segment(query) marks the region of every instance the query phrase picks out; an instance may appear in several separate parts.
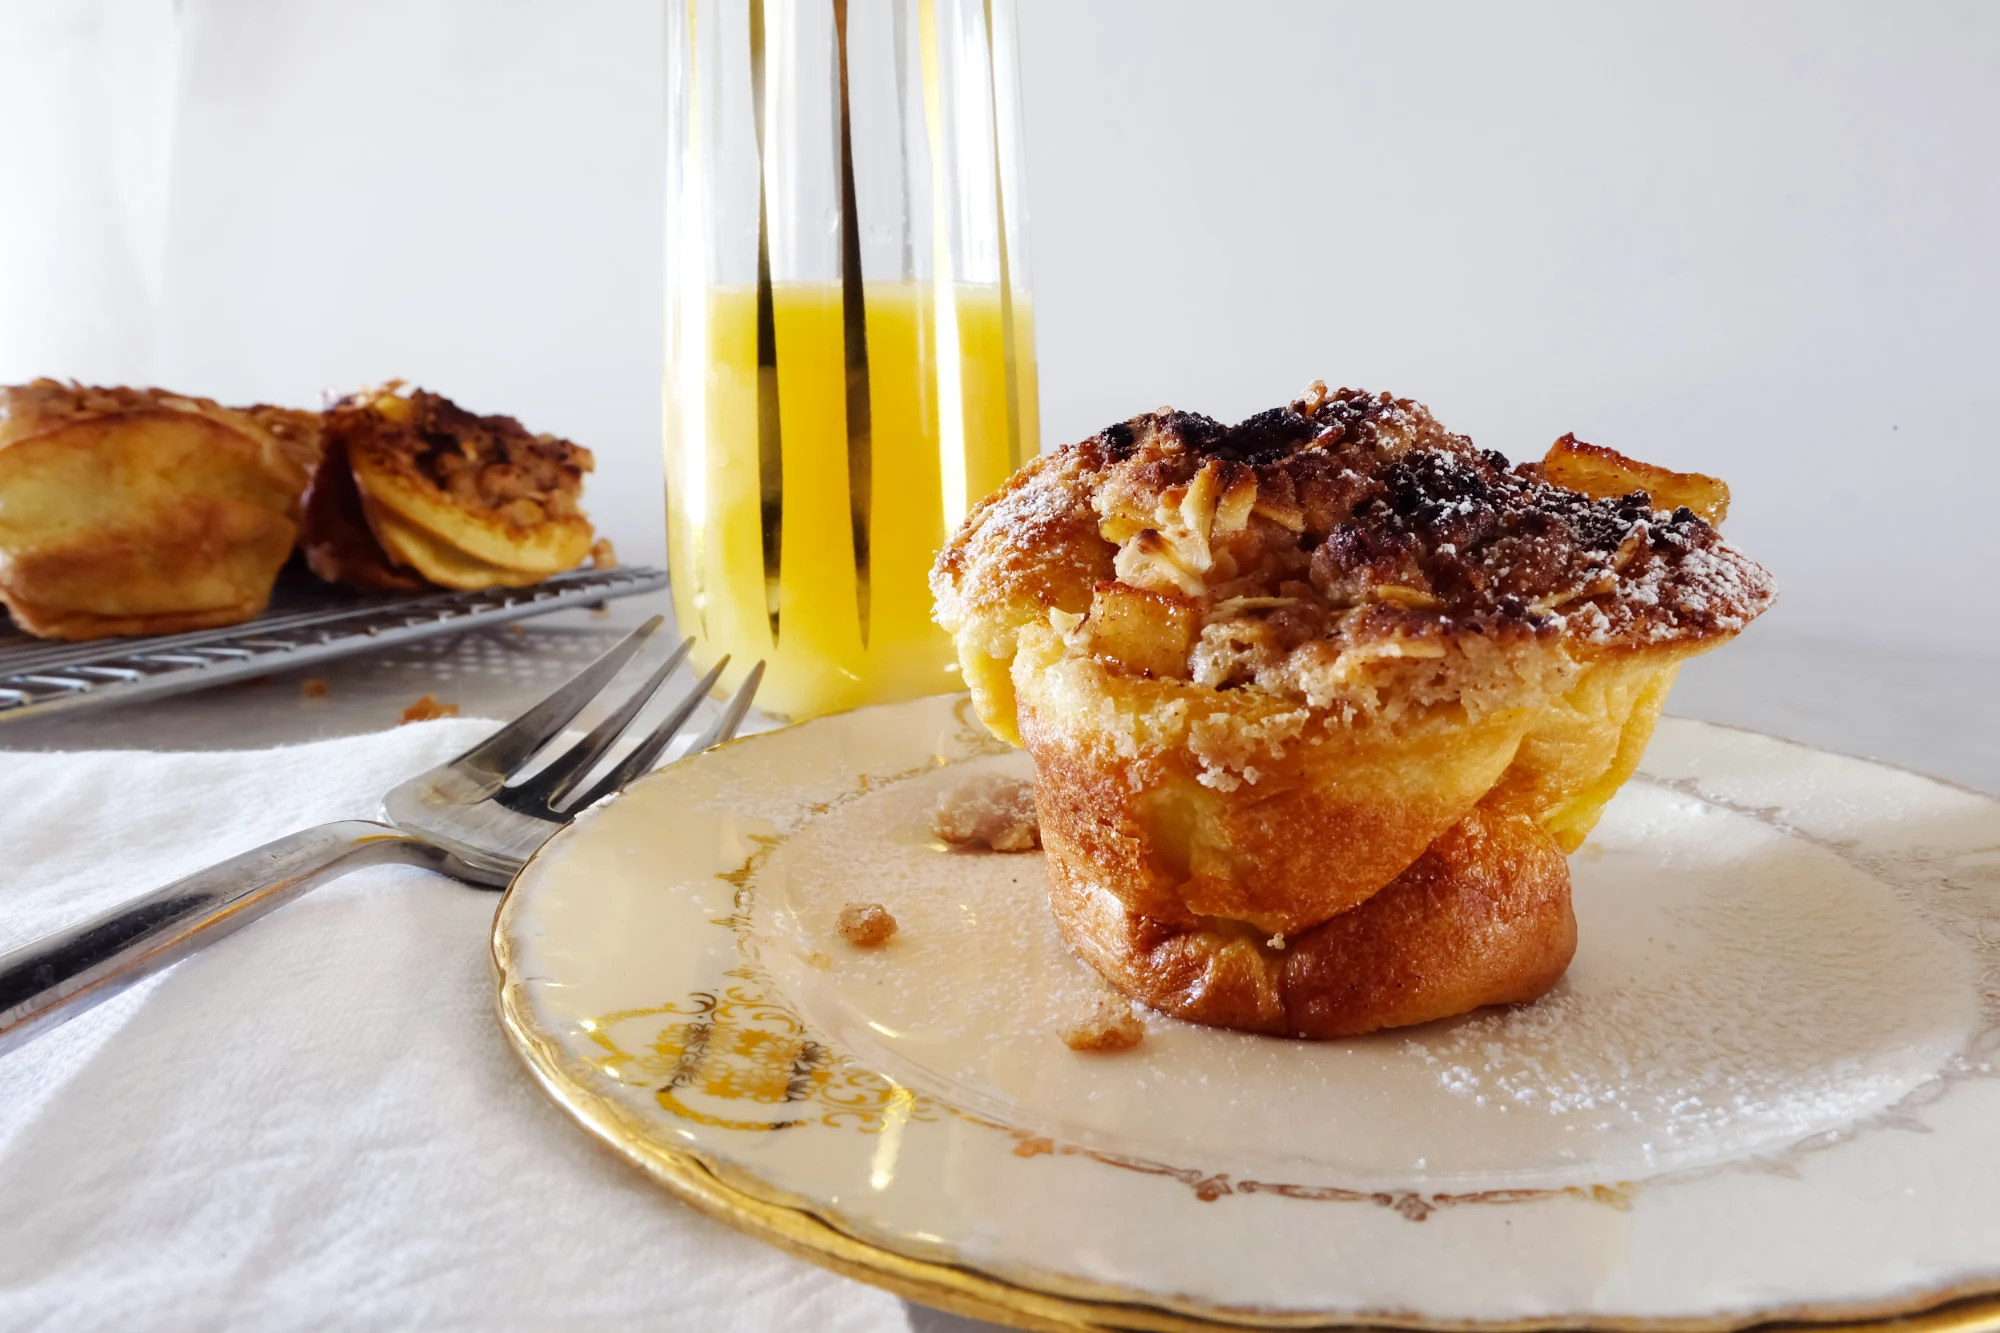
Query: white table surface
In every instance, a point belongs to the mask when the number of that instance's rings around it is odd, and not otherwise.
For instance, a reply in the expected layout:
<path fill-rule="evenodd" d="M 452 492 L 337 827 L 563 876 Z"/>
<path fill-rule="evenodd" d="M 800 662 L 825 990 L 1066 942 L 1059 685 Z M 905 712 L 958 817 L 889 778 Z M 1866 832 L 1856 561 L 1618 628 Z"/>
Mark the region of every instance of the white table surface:
<path fill-rule="evenodd" d="M 628 599 L 602 612 L 563 612 L 511 629 L 470 632 L 242 684 L 123 708 L 109 708 L 0 724 L 0 750 L 255 748 L 374 731 L 394 725 L 402 708 L 425 693 L 459 705 L 465 716 L 509 716 L 572 672 L 647 613 L 666 609 L 664 596 Z M 1765 640 L 1754 631 L 1726 649 L 1686 666 L 1669 706 L 1672 713 L 1764 731 L 1845 753 L 1864 755 L 2000 794 L 2000 661 Z M 991 1326 L 926 1309 L 910 1312 L 918 1333 L 953 1333 Z M 325 698 L 307 699 L 301 685 L 309 678 L 326 682 Z M 680 1207 L 662 1195 L 660 1207 Z"/>

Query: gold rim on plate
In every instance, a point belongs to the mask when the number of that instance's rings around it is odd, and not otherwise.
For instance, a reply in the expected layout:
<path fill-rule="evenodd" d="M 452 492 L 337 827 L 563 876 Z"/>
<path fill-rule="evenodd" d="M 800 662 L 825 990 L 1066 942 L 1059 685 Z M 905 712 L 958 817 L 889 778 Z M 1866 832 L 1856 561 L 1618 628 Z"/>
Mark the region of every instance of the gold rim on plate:
<path fill-rule="evenodd" d="M 540 855 L 572 835 L 573 825 L 544 846 L 503 894 L 491 939 L 501 1024 L 517 1054 L 542 1090 L 599 1142 L 684 1202 L 717 1220 L 797 1257 L 915 1302 L 965 1316 L 1044 1333 L 1110 1333 L 1114 1330 L 1183 1333 L 1252 1329 L 1318 1330 L 1388 1328 L 1436 1333 L 1541 1333 L 1545 1330 L 1584 1328 L 1617 1333 L 1734 1333 L 1735 1329 L 1906 1330 L 1910 1333 L 2000 1333 L 2000 1286 L 1990 1280 L 1930 1289 L 1884 1300 L 1790 1306 L 1745 1317 L 1485 1321 L 1428 1319 L 1410 1312 L 1378 1311 L 1363 1319 L 1236 1309 L 1174 1308 L 1146 1291 L 1093 1290 L 1050 1276 L 1045 1288 L 1017 1284 L 967 1267 L 908 1255 L 862 1237 L 835 1216 L 794 1203 L 749 1174 L 657 1140 L 630 1112 L 589 1090 L 585 1065 L 566 1053 L 557 1037 L 537 1025 L 503 925 L 515 890 Z M 757 744 L 765 734 L 730 741 L 729 748 Z M 1969 788 L 1930 777 L 1942 785 L 1970 792 Z"/>

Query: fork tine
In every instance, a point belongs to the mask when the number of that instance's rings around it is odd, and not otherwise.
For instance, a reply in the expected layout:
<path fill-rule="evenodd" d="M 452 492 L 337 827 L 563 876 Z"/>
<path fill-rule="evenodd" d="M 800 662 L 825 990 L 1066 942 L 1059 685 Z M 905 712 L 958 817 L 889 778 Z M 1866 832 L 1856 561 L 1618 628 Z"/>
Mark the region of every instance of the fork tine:
<path fill-rule="evenodd" d="M 574 788 L 619 738 L 691 650 L 695 640 L 688 638 L 658 667 L 651 677 L 582 739 L 527 780 L 509 791 L 509 795 L 517 801 L 535 803 L 551 809 Z"/>
<path fill-rule="evenodd" d="M 694 754 L 733 738 L 749 708 L 765 671 L 765 662 L 760 660 L 753 667 L 732 698 L 711 722 L 710 726 L 689 745 L 686 754 Z"/>
<path fill-rule="evenodd" d="M 572 803 L 567 813 L 579 812 L 604 797 L 620 790 L 637 777 L 649 771 L 719 679 L 729 660 L 726 654 L 689 692 L 679 705 L 630 753 L 583 796 Z M 753 680 L 761 675 L 761 662 L 751 675 Z"/>
<path fill-rule="evenodd" d="M 493 779 L 495 785 L 528 760 L 565 727 L 664 623 L 664 617 L 656 615 L 502 730 L 450 761 L 444 768 L 474 767 Z"/>

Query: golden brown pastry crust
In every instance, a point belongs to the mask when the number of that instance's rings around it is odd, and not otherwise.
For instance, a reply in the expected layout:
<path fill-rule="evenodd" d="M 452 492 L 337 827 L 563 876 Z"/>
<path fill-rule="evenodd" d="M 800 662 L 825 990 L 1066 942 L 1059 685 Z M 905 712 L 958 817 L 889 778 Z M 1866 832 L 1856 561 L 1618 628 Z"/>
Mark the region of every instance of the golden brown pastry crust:
<path fill-rule="evenodd" d="M 1775 598 L 1770 577 L 1715 532 L 1728 490 L 1714 479 L 1655 468 L 1565 436 L 1541 463 L 1514 466 L 1447 430 L 1414 401 L 1315 385 L 1300 399 L 1231 427 L 1171 409 L 1144 415 L 1031 463 L 967 519 L 932 571 L 938 619 L 955 637 L 965 677 L 986 725 L 1032 752 L 1052 878 L 1090 891 L 1151 929 L 1292 937 L 1359 910 L 1455 836 L 1477 809 L 1536 828 L 1547 857 L 1577 847 L 1640 758 L 1680 660 L 1728 640 Z"/>
<path fill-rule="evenodd" d="M 1574 953 L 1577 938 L 1565 859 L 1546 834 L 1527 818 L 1481 809 L 1471 812 L 1390 883 L 1358 906 L 1282 942 L 1282 948 L 1233 922 L 1180 925 L 1146 919 L 1079 873 L 1072 862 L 1050 859 L 1050 901 L 1058 928 L 1074 950 L 1123 992 L 1176 1017 L 1208 1025 L 1309 1038 L 1333 1038 L 1426 1022 L 1489 1005 L 1527 1002 L 1559 981 Z"/>
<path fill-rule="evenodd" d="M 468 589 L 531 584 L 592 559 L 605 566 L 615 559 L 578 507 L 583 477 L 594 465 L 589 450 L 554 436 L 529 434 L 513 417 L 480 417 L 427 390 L 404 393 L 400 381 L 339 399 L 323 413 L 324 453 L 307 494 L 301 546 L 310 567 L 322 578 L 370 591 L 412 590 L 434 586 Z"/>
<path fill-rule="evenodd" d="M 479 416 L 422 389 L 404 396 L 391 387 L 343 398 L 326 411 L 327 444 L 344 446 L 369 527 L 392 564 L 414 570 L 433 583 L 456 588 L 526 585 L 581 564 L 589 555 L 594 538 L 590 523 L 579 508 L 583 475 L 594 466 L 590 451 L 556 436 L 531 434 L 510 416 Z"/>
<path fill-rule="evenodd" d="M 0 598 L 22 629 L 42 637 L 72 639 L 178 632 L 241 623 L 262 611 L 296 537 L 299 500 L 314 446 L 309 439 L 282 438 L 254 415 L 200 399 L 153 390 L 101 388 L 39 380 L 0 390 Z"/>
<path fill-rule="evenodd" d="M 1054 632 L 1032 627 L 1024 632 L 1015 674 L 1021 735 L 1034 758 L 1042 840 L 1052 862 L 1066 862 L 1144 917 L 1186 926 L 1208 916 L 1240 919 L 1262 934 L 1292 934 L 1368 899 L 1471 810 L 1508 768 L 1533 718 L 1527 709 L 1502 710 L 1467 725 L 1436 718 L 1395 727 L 1322 726 L 1309 709 L 1259 691 L 1214 691 L 1182 681 L 1135 679 L 1118 675 L 1092 659 L 1066 656 Z"/>
<path fill-rule="evenodd" d="M 246 408 L 236 409 L 258 424 L 290 459 L 309 475 L 319 464 L 323 448 L 323 418 L 319 412 L 265 404 L 256 404 Z"/>

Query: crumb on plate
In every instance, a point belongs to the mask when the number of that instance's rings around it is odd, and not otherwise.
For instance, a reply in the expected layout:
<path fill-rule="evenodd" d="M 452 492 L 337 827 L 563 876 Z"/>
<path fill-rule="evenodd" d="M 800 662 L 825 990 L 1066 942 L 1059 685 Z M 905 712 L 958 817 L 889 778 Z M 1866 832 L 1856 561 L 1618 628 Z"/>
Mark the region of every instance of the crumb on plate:
<path fill-rule="evenodd" d="M 319 678 L 308 678 L 301 683 L 301 697 L 306 700 L 322 700 L 329 696 L 329 688 L 327 682 Z"/>
<path fill-rule="evenodd" d="M 1121 995 L 1107 992 L 1099 998 L 1095 1010 L 1086 1018 L 1064 1030 L 1061 1038 L 1070 1049 L 1082 1052 L 1112 1052 L 1129 1049 L 1139 1044 L 1146 1035 L 1146 1028 L 1136 1015 L 1129 1001 Z"/>
<path fill-rule="evenodd" d="M 931 829 L 942 841 L 955 846 L 983 845 L 1000 852 L 1026 852 L 1041 846 L 1032 782 L 993 774 L 982 774 L 963 781 L 941 793 L 931 812 Z"/>
<path fill-rule="evenodd" d="M 851 944 L 864 948 L 878 947 L 887 941 L 897 931 L 897 922 L 891 913 L 880 904 L 851 902 L 841 909 L 837 925 L 838 933 Z"/>
<path fill-rule="evenodd" d="M 459 716 L 458 704 L 441 702 L 428 693 L 401 711 L 398 725 Z"/>

